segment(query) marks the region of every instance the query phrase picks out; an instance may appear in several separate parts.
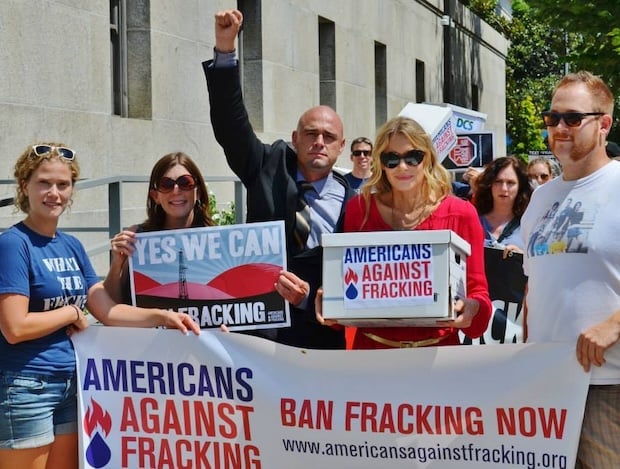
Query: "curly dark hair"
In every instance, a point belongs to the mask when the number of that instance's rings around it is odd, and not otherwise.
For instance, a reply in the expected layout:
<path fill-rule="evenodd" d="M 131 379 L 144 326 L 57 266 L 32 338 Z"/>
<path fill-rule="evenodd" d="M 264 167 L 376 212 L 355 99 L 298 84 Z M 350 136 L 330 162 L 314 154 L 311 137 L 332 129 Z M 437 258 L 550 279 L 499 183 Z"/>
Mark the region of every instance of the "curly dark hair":
<path fill-rule="evenodd" d="M 497 178 L 498 174 L 505 168 L 512 166 L 517 176 L 518 182 L 518 192 L 513 207 L 513 213 L 515 217 L 520 219 L 528 205 L 533 191 L 529 181 L 527 170 L 525 164 L 519 159 L 512 156 L 498 158 L 486 165 L 484 170 L 477 179 L 476 184 L 476 191 L 474 197 L 474 203 L 479 215 L 484 215 L 492 211 L 493 205 L 492 187 Z"/>

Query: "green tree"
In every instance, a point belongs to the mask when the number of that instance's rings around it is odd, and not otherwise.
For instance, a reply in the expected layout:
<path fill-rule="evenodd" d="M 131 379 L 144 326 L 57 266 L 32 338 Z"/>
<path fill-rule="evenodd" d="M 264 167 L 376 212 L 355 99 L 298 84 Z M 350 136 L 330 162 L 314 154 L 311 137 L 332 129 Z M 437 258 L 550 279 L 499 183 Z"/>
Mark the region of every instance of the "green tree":
<path fill-rule="evenodd" d="M 528 150 L 538 150 L 546 148 L 542 138 L 539 113 L 548 107 L 553 87 L 568 69 L 574 71 L 581 69 L 590 70 L 604 79 L 616 97 L 615 124 L 609 140 L 620 141 L 620 133 L 618 99 L 620 95 L 620 28 L 613 26 L 613 22 L 620 17 L 620 2 L 616 0 L 514 0 L 512 4 L 513 16 L 512 21 L 502 21 L 495 12 L 496 0 L 463 0 L 464 4 L 508 38 L 510 42 L 506 64 L 506 101 L 507 117 L 506 128 L 512 142 L 508 152 L 524 158 Z"/>
<path fill-rule="evenodd" d="M 527 161 L 527 155 L 529 150 L 543 150 L 547 147 L 543 137 L 540 112 L 546 109 L 554 83 L 562 76 L 563 66 L 559 58 L 564 43 L 551 33 L 547 25 L 537 20 L 528 5 L 522 0 L 515 0 L 513 4 L 513 18 L 507 31 L 510 45 L 506 62 L 506 97 L 507 117 L 506 128 L 512 142 L 508 152 Z"/>
<path fill-rule="evenodd" d="M 575 0 L 528 0 L 527 2 L 531 7 L 533 16 L 540 22 L 546 23 L 550 31 L 556 36 L 564 39 L 563 55 L 559 58 L 565 62 L 570 70 L 574 71 L 582 69 L 591 71 L 605 80 L 616 97 L 615 116 L 615 125 L 610 136 L 611 140 L 620 141 L 619 110 L 618 104 L 620 96 L 620 28 L 613 26 L 620 16 L 620 2 L 616 0 L 599 0 L 595 1 Z"/>
<path fill-rule="evenodd" d="M 532 10 L 524 0 L 514 0 L 512 4 L 513 15 L 510 21 L 498 16 L 496 12 L 497 0 L 471 0 L 463 2 L 473 11 L 492 26 L 505 35 L 510 42 L 506 64 L 506 129 L 512 143 L 506 152 L 527 161 L 529 150 L 545 150 L 546 146 L 543 137 L 540 113 L 546 108 L 553 85 L 562 74 L 563 66 L 559 58 L 564 46 L 563 39 L 549 29 L 548 25 L 534 16 Z"/>

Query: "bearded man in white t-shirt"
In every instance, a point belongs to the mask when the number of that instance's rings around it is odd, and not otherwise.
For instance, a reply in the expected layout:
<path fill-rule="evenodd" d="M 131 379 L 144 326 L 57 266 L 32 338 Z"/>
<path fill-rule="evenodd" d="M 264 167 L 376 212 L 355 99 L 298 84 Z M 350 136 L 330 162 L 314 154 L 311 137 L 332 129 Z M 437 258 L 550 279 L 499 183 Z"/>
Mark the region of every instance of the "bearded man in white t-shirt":
<path fill-rule="evenodd" d="M 620 467 L 620 310 L 620 219 L 617 189 L 620 185 L 620 163 L 609 159 L 605 151 L 606 139 L 611 129 L 614 100 L 612 93 L 602 80 L 588 72 L 580 72 L 564 76 L 553 92 L 550 110 L 542 113 L 547 130 L 550 148 L 562 165 L 562 175 L 539 187 L 534 193 L 521 222 L 521 232 L 525 243 L 524 269 L 529 278 L 526 300 L 525 332 L 528 342 L 568 341 L 576 343 L 577 360 L 591 376 L 577 458 L 577 468 L 603 468 Z M 546 240 L 553 241 L 562 248 L 541 250 L 535 247 Z M 562 223 L 558 223 L 559 216 L 564 216 Z"/>

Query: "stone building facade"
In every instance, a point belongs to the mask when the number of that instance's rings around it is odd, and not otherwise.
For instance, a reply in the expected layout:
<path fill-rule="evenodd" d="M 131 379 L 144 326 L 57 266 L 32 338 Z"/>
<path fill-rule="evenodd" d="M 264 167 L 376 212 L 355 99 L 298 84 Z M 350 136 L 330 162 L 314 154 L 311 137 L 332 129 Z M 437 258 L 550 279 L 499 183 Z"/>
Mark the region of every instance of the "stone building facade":
<path fill-rule="evenodd" d="M 342 116 L 348 141 L 360 135 L 373 137 L 377 127 L 409 102 L 447 102 L 488 114 L 486 128 L 496 132 L 496 154 L 505 152 L 505 61 L 507 40 L 454 0 L 3 0 L 0 5 L 0 179 L 12 179 L 12 164 L 27 145 L 37 141 L 60 141 L 76 150 L 85 179 L 119 175 L 148 175 L 153 162 L 170 151 L 185 151 L 197 161 L 207 177 L 231 175 L 210 127 L 208 99 L 201 62 L 212 57 L 214 13 L 221 9 L 239 7 L 246 16 L 239 49 L 243 72 L 245 97 L 256 132 L 266 140 L 289 137 L 301 112 L 319 103 L 332 105 Z M 70 225 L 96 225 L 107 216 L 107 193 L 104 189 L 80 192 L 64 223 Z M 137 184 L 124 190 L 122 223 L 131 224 L 144 219 L 146 186 Z M 232 184 L 211 184 L 219 202 L 232 200 Z M 6 208 L 0 210 L 1 227 L 20 217 Z M 12 186 L 0 184 L 0 198 L 13 195 Z M 349 168 L 348 153 L 344 153 L 338 164 Z"/>

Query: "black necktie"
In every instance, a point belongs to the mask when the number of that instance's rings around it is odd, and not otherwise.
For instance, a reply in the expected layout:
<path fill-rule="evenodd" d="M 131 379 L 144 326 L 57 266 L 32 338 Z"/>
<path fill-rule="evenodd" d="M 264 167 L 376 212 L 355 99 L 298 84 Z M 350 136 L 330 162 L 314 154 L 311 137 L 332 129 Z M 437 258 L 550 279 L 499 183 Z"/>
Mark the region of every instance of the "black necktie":
<path fill-rule="evenodd" d="M 298 181 L 297 185 L 298 189 L 298 193 L 295 228 L 294 233 L 296 243 L 299 250 L 305 250 L 306 245 L 311 228 L 310 208 L 304 196 L 307 191 L 314 190 L 312 184 L 305 181 Z"/>

